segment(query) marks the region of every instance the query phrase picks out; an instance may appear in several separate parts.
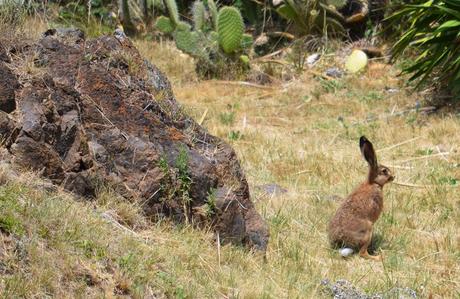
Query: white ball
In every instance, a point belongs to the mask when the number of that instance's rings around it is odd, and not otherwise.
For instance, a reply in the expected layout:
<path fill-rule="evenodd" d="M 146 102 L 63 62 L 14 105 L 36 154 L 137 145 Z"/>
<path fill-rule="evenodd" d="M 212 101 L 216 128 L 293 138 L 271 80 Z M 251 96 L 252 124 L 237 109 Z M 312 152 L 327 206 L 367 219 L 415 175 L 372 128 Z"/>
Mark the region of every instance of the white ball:
<path fill-rule="evenodd" d="M 338 250 L 340 251 L 339 252 L 342 257 L 347 257 L 353 254 L 354 252 L 354 250 L 350 248 L 342 248 Z"/>

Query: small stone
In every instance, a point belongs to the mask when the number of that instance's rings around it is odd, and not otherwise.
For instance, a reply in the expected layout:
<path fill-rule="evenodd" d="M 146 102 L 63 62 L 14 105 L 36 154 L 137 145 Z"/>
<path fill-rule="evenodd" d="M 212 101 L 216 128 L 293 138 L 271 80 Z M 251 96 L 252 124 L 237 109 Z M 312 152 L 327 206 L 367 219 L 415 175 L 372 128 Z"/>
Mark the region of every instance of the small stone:
<path fill-rule="evenodd" d="M 308 66 L 311 67 L 315 64 L 317 63 L 320 58 L 321 55 L 317 53 L 316 53 L 314 54 L 313 54 L 307 57 L 306 61 Z"/>
<path fill-rule="evenodd" d="M 328 76 L 334 78 L 341 78 L 343 75 L 343 71 L 335 67 L 327 69 L 325 73 L 327 77 Z"/>
<path fill-rule="evenodd" d="M 409 288 L 395 287 L 387 291 L 379 293 L 369 294 L 369 295 L 364 292 L 356 287 L 350 282 L 344 279 L 340 279 L 333 283 L 331 283 L 328 278 L 321 280 L 322 290 L 333 298 L 336 299 L 379 299 L 388 298 L 411 299 L 416 299 L 417 295 L 415 291 Z"/>
<path fill-rule="evenodd" d="M 417 298 L 417 295 L 415 291 L 409 288 L 405 287 L 406 288 L 398 287 L 394 287 L 381 295 L 382 298 L 389 298 L 408 299 L 413 299 Z"/>
<path fill-rule="evenodd" d="M 398 93 L 400 90 L 398 88 L 386 87 L 385 86 L 385 91 L 389 93 Z"/>
<path fill-rule="evenodd" d="M 119 40 L 122 42 L 123 41 L 127 38 L 125 33 L 122 27 L 118 28 L 116 28 L 114 32 L 114 36 Z"/>

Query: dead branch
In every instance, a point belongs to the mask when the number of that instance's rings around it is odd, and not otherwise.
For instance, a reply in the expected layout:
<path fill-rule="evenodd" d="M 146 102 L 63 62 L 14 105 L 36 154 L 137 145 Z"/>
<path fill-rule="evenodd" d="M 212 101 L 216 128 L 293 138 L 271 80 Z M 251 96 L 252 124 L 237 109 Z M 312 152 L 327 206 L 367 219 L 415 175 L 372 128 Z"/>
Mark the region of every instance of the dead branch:
<path fill-rule="evenodd" d="M 209 82 L 212 82 L 217 84 L 230 85 L 236 85 L 241 86 L 258 88 L 263 89 L 269 89 L 271 90 L 279 88 L 276 86 L 266 86 L 249 82 L 243 81 L 231 81 L 217 80 L 213 80 Z"/>
<path fill-rule="evenodd" d="M 385 148 L 383 148 L 376 151 L 379 152 L 380 152 L 396 148 L 397 147 L 404 145 L 408 143 L 410 143 L 421 138 L 421 136 L 419 136 L 408 140 L 392 145 Z"/>

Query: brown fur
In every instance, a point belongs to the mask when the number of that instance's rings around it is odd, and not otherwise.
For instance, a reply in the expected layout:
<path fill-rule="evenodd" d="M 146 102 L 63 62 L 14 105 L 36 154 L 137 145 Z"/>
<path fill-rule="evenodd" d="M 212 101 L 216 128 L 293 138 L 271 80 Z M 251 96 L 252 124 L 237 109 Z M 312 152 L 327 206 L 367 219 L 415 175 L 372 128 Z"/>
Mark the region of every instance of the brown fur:
<path fill-rule="evenodd" d="M 392 181 L 394 177 L 391 172 L 387 167 L 378 164 L 375 152 L 371 143 L 363 135 L 360 139 L 360 147 L 363 155 L 369 165 L 369 171 L 367 180 L 357 187 L 343 202 L 330 222 L 328 229 L 329 239 L 332 245 L 337 246 L 344 246 L 359 249 L 359 253 L 362 257 L 380 260 L 380 256 L 370 256 L 367 250 L 371 241 L 373 224 L 377 221 L 383 209 L 383 196 L 382 189 L 385 184 Z"/>

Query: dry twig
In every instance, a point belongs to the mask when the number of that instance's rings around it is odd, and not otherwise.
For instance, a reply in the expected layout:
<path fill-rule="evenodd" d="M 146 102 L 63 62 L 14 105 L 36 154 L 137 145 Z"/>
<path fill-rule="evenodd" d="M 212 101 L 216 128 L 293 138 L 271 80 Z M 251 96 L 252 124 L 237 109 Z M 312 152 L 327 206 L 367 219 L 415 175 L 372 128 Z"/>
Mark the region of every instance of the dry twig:
<path fill-rule="evenodd" d="M 412 142 L 421 138 L 421 136 L 419 136 L 408 140 L 392 145 L 388 147 L 377 150 L 377 152 L 381 152 L 387 150 L 393 149 L 395 148 L 406 144 Z"/>
<path fill-rule="evenodd" d="M 210 82 L 212 82 L 217 84 L 232 85 L 236 85 L 250 87 L 258 88 L 263 89 L 269 89 L 271 90 L 279 88 L 276 86 L 266 86 L 249 82 L 243 81 L 230 81 L 218 80 L 214 80 Z"/>

